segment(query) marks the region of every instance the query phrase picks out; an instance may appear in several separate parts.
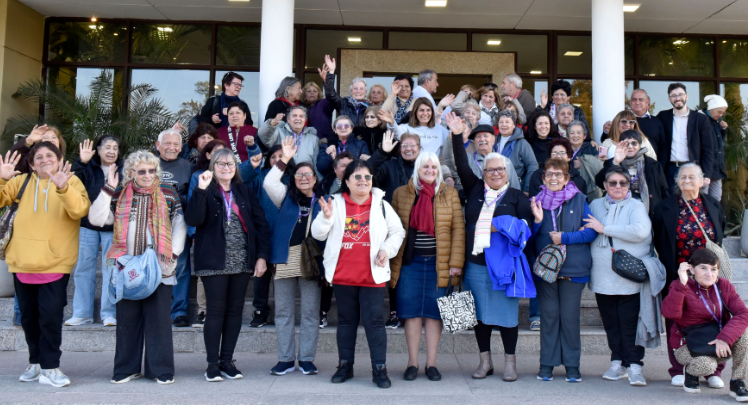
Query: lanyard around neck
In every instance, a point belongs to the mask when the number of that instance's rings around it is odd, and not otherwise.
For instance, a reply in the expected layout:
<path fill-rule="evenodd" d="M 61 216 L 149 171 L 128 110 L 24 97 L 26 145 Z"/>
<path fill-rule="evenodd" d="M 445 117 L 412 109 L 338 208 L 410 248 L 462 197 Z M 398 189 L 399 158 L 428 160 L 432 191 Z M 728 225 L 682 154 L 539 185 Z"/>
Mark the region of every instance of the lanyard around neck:
<path fill-rule="evenodd" d="M 720 328 L 722 329 L 722 300 L 719 291 L 717 287 L 717 282 L 713 285 L 719 304 L 719 312 L 720 318 L 716 317 L 715 313 L 708 303 L 704 296 L 702 294 L 700 288 L 698 284 L 698 293 L 703 303 L 713 318 L 718 323 Z"/>

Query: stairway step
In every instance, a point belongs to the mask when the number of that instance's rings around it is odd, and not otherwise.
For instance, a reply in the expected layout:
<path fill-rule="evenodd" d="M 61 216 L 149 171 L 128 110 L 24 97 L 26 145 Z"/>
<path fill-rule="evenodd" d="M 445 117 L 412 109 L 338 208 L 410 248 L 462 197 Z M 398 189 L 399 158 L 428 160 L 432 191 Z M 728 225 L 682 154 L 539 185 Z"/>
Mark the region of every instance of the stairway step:
<path fill-rule="evenodd" d="M 723 247 L 724 247 L 731 258 L 736 258 L 745 257 L 741 251 L 741 238 L 737 236 L 732 236 L 730 237 L 725 237 L 722 242 Z"/>

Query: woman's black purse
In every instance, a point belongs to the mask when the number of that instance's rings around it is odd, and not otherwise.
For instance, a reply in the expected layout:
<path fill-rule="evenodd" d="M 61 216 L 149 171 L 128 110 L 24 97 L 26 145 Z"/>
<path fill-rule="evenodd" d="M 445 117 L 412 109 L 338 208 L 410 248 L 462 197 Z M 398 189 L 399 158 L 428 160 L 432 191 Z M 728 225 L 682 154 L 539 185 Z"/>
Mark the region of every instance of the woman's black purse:
<path fill-rule="evenodd" d="M 609 241 L 612 251 L 612 268 L 615 273 L 624 278 L 637 283 L 644 283 L 648 278 L 648 274 L 647 269 L 642 260 L 639 259 L 624 250 L 615 250 L 613 246 L 613 241 L 611 237 L 609 237 Z"/>

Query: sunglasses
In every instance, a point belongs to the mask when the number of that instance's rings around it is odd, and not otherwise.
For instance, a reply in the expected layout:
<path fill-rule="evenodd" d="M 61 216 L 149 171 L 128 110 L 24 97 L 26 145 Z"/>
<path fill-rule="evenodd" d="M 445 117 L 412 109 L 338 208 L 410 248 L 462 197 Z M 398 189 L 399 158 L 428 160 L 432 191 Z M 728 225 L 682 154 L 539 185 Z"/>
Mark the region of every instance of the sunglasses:
<path fill-rule="evenodd" d="M 626 145 L 629 147 L 634 148 L 639 146 L 639 143 L 636 141 L 629 141 L 631 142 L 626 142 Z"/>
<path fill-rule="evenodd" d="M 358 181 L 362 180 L 363 177 L 366 181 L 370 181 L 371 180 L 373 176 L 370 174 L 363 175 L 359 174 L 355 174 L 354 176 L 353 174 L 354 179 Z"/>
<path fill-rule="evenodd" d="M 495 168 L 491 168 L 485 169 L 482 171 L 486 174 L 502 174 L 506 172 L 506 168 L 501 167 L 497 167 Z"/>
<path fill-rule="evenodd" d="M 349 129 L 351 126 L 348 124 L 337 124 L 336 127 L 336 129 Z"/>
<path fill-rule="evenodd" d="M 620 122 L 620 124 L 628 124 L 632 126 L 633 126 L 638 122 L 635 120 L 631 120 L 621 119 Z"/>
<path fill-rule="evenodd" d="M 310 179 L 314 177 L 316 175 L 313 173 L 298 173 L 294 174 L 294 176 L 296 179 L 300 179 L 303 177 Z"/>
<path fill-rule="evenodd" d="M 151 174 L 152 175 L 156 173 L 156 169 L 150 169 L 146 170 L 137 170 L 136 172 L 138 176 L 143 176 L 147 174 Z"/>
<path fill-rule="evenodd" d="M 629 182 L 625 180 L 619 181 L 615 181 L 611 180 L 613 181 L 608 181 L 608 186 L 611 188 L 615 188 L 618 186 L 617 185 L 621 188 L 626 188 L 629 186 Z"/>

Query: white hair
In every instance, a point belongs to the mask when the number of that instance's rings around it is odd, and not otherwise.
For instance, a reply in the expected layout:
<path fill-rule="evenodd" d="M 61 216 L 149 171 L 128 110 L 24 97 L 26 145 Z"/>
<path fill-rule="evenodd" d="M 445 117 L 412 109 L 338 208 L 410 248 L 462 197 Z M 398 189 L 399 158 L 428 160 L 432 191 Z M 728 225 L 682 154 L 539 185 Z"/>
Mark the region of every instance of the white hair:
<path fill-rule="evenodd" d="M 352 94 L 354 85 L 358 82 L 360 82 L 364 84 L 365 86 L 365 94 L 367 91 L 367 83 L 364 78 L 360 77 L 357 77 L 352 80 L 349 90 L 349 93 Z"/>
<path fill-rule="evenodd" d="M 566 108 L 570 109 L 573 113 L 573 115 L 575 111 L 575 107 L 571 104 L 569 103 L 565 103 L 561 105 L 555 110 L 558 112 Z"/>
<path fill-rule="evenodd" d="M 432 152 L 422 151 L 418 156 L 415 161 L 414 166 L 412 177 L 416 192 L 418 194 L 422 187 L 421 182 L 419 178 L 419 169 L 423 164 L 427 162 L 431 162 L 437 165 L 438 169 L 438 174 L 435 181 L 435 190 L 439 190 L 440 187 L 443 180 L 443 173 L 439 158 L 436 154 Z"/>
<path fill-rule="evenodd" d="M 132 176 L 132 171 L 137 169 L 140 164 L 146 164 L 154 167 L 157 171 L 155 175 L 155 181 L 159 182 L 161 178 L 160 159 L 150 152 L 146 150 L 136 150 L 127 156 L 123 165 L 122 176 L 122 180 L 121 184 L 125 184 L 129 181 L 134 180 L 135 176 Z"/>
<path fill-rule="evenodd" d="M 506 76 L 507 80 L 518 88 L 522 88 L 522 80 L 520 76 L 515 73 L 511 73 Z"/>
<path fill-rule="evenodd" d="M 491 160 L 501 160 L 505 166 L 506 169 L 510 163 L 511 165 L 511 163 L 508 158 L 498 153 L 494 152 L 487 154 L 484 159 L 482 165 L 482 172 L 485 168 L 487 163 Z"/>
<path fill-rule="evenodd" d="M 173 134 L 178 136 L 181 142 L 182 138 L 180 132 L 172 128 L 169 128 L 160 132 L 157 139 L 160 144 L 163 140 L 163 137 L 167 135 Z"/>

